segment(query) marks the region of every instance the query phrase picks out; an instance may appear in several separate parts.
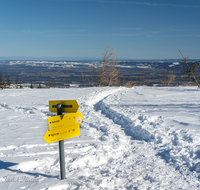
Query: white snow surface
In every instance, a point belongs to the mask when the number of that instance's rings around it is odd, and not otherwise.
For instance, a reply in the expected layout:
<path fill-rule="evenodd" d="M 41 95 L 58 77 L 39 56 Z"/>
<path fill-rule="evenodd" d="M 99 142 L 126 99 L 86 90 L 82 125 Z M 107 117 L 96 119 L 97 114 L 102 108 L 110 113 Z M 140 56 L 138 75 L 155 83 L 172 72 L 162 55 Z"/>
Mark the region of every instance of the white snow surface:
<path fill-rule="evenodd" d="M 92 189 L 125 190 L 144 190 L 163 189 L 176 190 L 180 189 L 191 190 L 200 189 L 200 91 L 194 87 L 135 87 L 131 88 L 117 87 L 94 88 L 62 89 L 8 89 L 0 91 L 0 189 L 15 190 L 88 190 Z M 60 181 L 59 149 L 58 142 L 48 144 L 44 141 L 43 137 L 48 127 L 47 118 L 56 114 L 49 112 L 48 100 L 77 100 L 80 106 L 79 111 L 83 114 L 84 118 L 80 126 L 81 136 L 64 140 L 66 179 Z"/>

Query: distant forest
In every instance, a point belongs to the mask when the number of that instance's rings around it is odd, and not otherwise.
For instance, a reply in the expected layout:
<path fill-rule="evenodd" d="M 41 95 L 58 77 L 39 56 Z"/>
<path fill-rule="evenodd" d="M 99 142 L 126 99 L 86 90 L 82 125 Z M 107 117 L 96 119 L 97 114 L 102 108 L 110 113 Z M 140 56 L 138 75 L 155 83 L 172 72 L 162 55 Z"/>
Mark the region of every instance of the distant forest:
<path fill-rule="evenodd" d="M 8 61 L 0 61 L 0 87 L 7 88 L 22 88 L 26 87 L 35 88 L 43 88 L 58 87 L 62 88 L 79 87 L 85 87 L 98 86 L 98 77 L 94 71 L 91 67 L 91 63 L 86 61 L 77 61 L 79 62 L 71 61 L 18 61 L 20 60 L 13 61 Z M 185 76 L 183 73 L 186 68 L 183 61 L 176 62 L 174 61 L 161 61 L 143 62 L 125 61 L 117 62 L 116 67 L 119 71 L 119 81 L 118 86 L 136 86 L 167 86 L 190 85 L 196 85 L 195 81 L 189 80 L 186 72 Z M 200 75 L 199 67 L 197 67 L 195 71 L 196 76 L 199 77 Z M 195 62 L 191 62 L 190 64 L 195 64 Z"/>

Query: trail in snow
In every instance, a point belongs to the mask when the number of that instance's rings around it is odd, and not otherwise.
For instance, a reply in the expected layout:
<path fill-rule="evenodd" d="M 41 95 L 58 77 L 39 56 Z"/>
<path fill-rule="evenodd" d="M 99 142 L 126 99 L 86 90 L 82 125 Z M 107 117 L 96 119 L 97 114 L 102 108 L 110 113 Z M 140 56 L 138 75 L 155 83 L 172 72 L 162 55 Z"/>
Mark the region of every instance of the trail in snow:
<path fill-rule="evenodd" d="M 94 110 L 92 110 L 97 117 L 96 122 L 93 121 L 89 126 L 95 128 L 97 132 L 100 132 L 99 136 L 101 141 L 109 141 L 109 144 L 113 138 L 113 145 L 122 139 L 126 142 L 126 148 L 122 150 L 120 155 L 117 149 L 118 154 L 110 150 L 111 155 L 115 155 L 115 157 L 111 157 L 114 165 L 122 159 L 125 163 L 124 165 L 120 162 L 119 168 L 123 171 L 132 173 L 133 177 L 128 177 L 133 179 L 128 181 L 121 176 L 120 179 L 124 183 L 130 188 L 134 187 L 131 180 L 136 180 L 135 175 L 133 175 L 133 165 L 138 166 L 138 162 L 144 165 L 140 165 L 143 175 L 142 179 L 138 180 L 140 184 L 134 183 L 137 188 L 147 180 L 149 180 L 155 184 L 165 187 L 168 182 L 171 178 L 176 177 L 176 189 L 178 183 L 180 187 L 184 186 L 185 188 L 193 186 L 195 187 L 199 183 L 195 179 L 200 177 L 198 176 L 199 170 L 199 162 L 196 163 L 194 158 L 197 153 L 193 152 L 193 147 L 189 145 L 192 141 L 191 134 L 187 134 L 187 130 L 182 130 L 170 129 L 169 126 L 159 128 L 164 122 L 162 116 L 148 116 L 144 114 L 136 114 L 134 119 L 132 120 L 128 117 L 114 110 L 108 105 L 103 101 L 109 98 L 109 102 L 114 101 L 117 96 L 117 101 L 129 90 L 121 88 L 121 91 L 113 91 L 113 93 L 105 92 L 95 96 L 96 101 L 92 104 L 88 104 L 94 108 Z M 130 160 L 130 158 L 128 158 L 126 163 L 124 157 L 131 157 L 133 162 L 136 158 L 131 154 L 129 152 L 134 149 L 139 149 L 142 147 L 145 154 L 140 155 L 134 165 L 131 161 L 130 171 L 127 166 Z M 189 173 L 192 177 L 182 181 L 182 175 L 188 176 Z M 127 140 L 130 135 L 131 140 L 139 140 L 143 143 L 135 143 L 135 141 L 129 141 Z M 140 188 L 150 188 L 152 184 L 148 186 L 144 185 Z M 105 187 L 110 183 L 106 177 Z M 174 183 L 172 183 L 167 187 L 173 189 Z M 112 183 L 119 178 L 113 179 L 114 177 L 112 175 Z M 195 169 L 197 173 L 193 175 Z M 163 164 L 165 168 L 161 168 Z M 110 164 L 109 160 L 107 164 Z M 155 170 L 159 170 L 156 173 Z M 91 115 L 91 113 L 87 115 Z M 101 176 L 102 180 L 103 176 Z"/>
<path fill-rule="evenodd" d="M 11 94 L 0 100 L 0 108 L 1 124 L 0 134 L 9 134 L 2 137 L 0 148 L 0 165 L 5 174 L 0 176 L 0 182 L 4 180 L 6 176 L 16 178 L 20 176 L 22 181 L 22 176 L 36 180 L 36 182 L 24 183 L 0 183 L 0 188 L 7 189 L 43 189 L 47 190 L 56 189 L 127 189 L 199 189 L 200 169 L 200 158 L 199 133 L 197 136 L 184 126 L 193 124 L 191 127 L 195 128 L 199 123 L 196 114 L 200 105 L 197 99 L 198 91 L 191 89 L 155 88 L 133 88 L 129 89 L 122 87 L 119 88 L 100 88 L 82 89 L 67 91 L 61 90 L 51 95 L 48 90 L 36 90 L 27 92 L 32 99 L 30 100 L 22 99 L 28 95 L 23 91 L 16 91 L 14 94 L 19 102 L 11 101 Z M 48 102 L 45 100 L 55 99 L 55 97 L 59 99 L 77 99 L 80 106 L 79 110 L 84 115 L 84 119 L 81 125 L 81 136 L 71 139 L 65 140 L 66 180 L 59 181 L 59 172 L 58 143 L 46 144 L 43 140 L 43 136 L 47 128 L 46 118 L 55 114 L 48 112 Z M 182 95 L 194 96 L 194 102 L 191 100 L 186 101 Z M 179 118 L 182 114 L 186 118 L 188 115 L 194 119 L 186 120 Z M 13 141 L 8 140 L 8 135 Z"/>

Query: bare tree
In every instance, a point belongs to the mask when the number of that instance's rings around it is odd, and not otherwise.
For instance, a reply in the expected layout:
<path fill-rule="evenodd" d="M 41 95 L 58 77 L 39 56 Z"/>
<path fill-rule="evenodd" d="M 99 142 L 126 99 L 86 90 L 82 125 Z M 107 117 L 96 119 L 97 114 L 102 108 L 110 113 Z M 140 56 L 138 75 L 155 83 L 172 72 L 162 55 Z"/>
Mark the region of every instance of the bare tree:
<path fill-rule="evenodd" d="M 178 49 L 184 61 L 185 65 L 187 69 L 187 70 L 182 73 L 184 76 L 184 74 L 188 74 L 188 80 L 195 81 L 197 83 L 198 87 L 199 89 L 200 87 L 198 80 L 198 79 L 195 75 L 196 70 L 198 65 L 198 63 L 193 64 L 193 65 L 187 61 L 189 56 L 188 57 L 184 57 L 179 49 Z"/>
<path fill-rule="evenodd" d="M 94 73 L 97 78 L 98 84 L 100 86 L 118 86 L 120 82 L 119 79 L 119 70 L 117 67 L 118 62 L 115 57 L 115 49 L 111 50 L 108 44 L 106 51 L 105 49 L 105 53 L 103 55 L 103 60 L 98 62 L 93 63 L 92 62 L 91 67 Z"/>
<path fill-rule="evenodd" d="M 17 89 L 18 87 L 19 82 L 20 83 L 18 76 L 17 76 L 15 81 L 16 87 Z"/>
<path fill-rule="evenodd" d="M 21 82 L 18 83 L 21 85 L 19 85 L 22 90 L 23 87 L 22 85 Z"/>
<path fill-rule="evenodd" d="M 56 84 L 54 80 L 52 80 L 52 87 L 55 88 L 56 88 Z"/>
<path fill-rule="evenodd" d="M 0 86 L 1 88 L 4 84 L 4 81 L 3 76 L 0 72 Z"/>
<path fill-rule="evenodd" d="M 41 84 L 40 82 L 37 88 L 42 88 Z"/>
<path fill-rule="evenodd" d="M 6 85 L 9 86 L 11 85 L 10 75 L 8 73 L 6 76 Z"/>
<path fill-rule="evenodd" d="M 2 90 L 4 89 L 6 85 L 6 81 L 4 81 L 3 76 L 0 72 L 0 86 Z"/>
<path fill-rule="evenodd" d="M 32 80 L 31 83 L 30 88 L 32 88 L 33 90 L 34 87 L 32 83 Z"/>

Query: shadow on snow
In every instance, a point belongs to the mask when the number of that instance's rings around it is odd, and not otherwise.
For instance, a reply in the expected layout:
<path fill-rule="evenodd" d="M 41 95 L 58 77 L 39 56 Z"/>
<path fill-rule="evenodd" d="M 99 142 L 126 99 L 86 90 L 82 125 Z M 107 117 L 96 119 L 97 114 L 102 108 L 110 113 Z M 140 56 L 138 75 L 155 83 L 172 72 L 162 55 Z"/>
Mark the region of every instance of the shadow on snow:
<path fill-rule="evenodd" d="M 2 170 L 2 169 L 17 173 L 22 174 L 31 175 L 35 177 L 37 177 L 41 176 L 49 178 L 57 178 L 60 176 L 56 176 L 44 174 L 36 172 L 37 173 L 33 172 L 26 172 L 19 170 L 9 168 L 16 165 L 18 165 L 18 163 L 9 162 L 5 162 L 0 160 L 0 170 Z"/>

